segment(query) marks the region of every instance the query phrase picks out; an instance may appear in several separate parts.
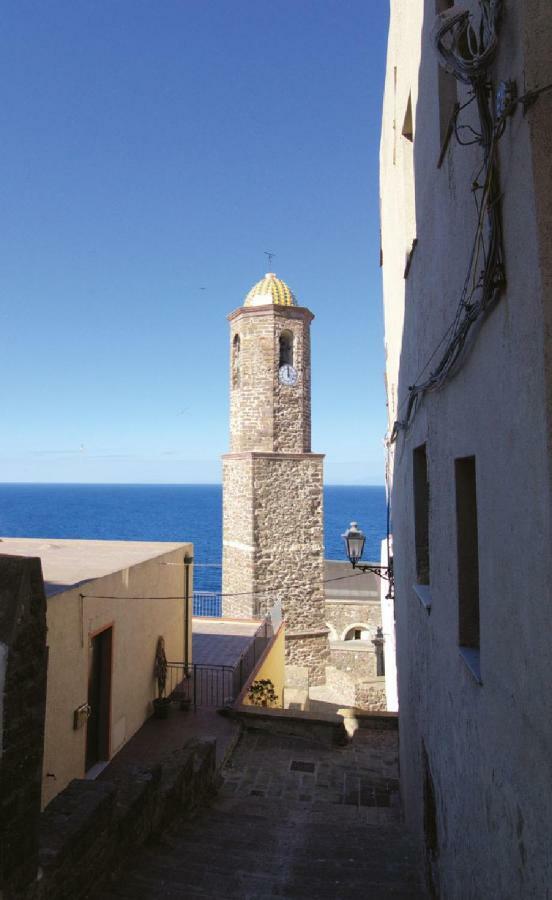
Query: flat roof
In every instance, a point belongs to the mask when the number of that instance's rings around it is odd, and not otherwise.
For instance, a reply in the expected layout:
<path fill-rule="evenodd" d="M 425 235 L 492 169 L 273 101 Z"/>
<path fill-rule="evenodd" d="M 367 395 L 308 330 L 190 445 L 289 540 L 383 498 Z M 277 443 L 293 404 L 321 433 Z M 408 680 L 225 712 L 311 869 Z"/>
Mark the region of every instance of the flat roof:
<path fill-rule="evenodd" d="M 354 570 L 348 561 L 326 559 L 324 563 L 325 595 L 326 600 L 369 600 L 380 599 L 380 578 L 373 573 L 363 573 L 358 570 Z M 380 565 L 380 563 L 373 563 L 373 565 Z"/>
<path fill-rule="evenodd" d="M 46 595 L 51 596 L 68 590 L 82 583 L 114 573 L 180 548 L 189 547 L 187 543 L 165 542 L 79 540 L 17 538 L 4 537 L 0 539 L 0 554 L 28 557 L 37 557 L 41 559 Z"/>

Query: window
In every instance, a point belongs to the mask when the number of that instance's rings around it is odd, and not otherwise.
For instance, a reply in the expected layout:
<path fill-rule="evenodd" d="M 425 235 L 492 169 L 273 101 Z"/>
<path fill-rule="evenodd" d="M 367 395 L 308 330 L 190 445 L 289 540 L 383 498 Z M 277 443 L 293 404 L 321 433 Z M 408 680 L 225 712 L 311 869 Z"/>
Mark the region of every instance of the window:
<path fill-rule="evenodd" d="M 405 138 L 411 142 L 413 142 L 414 133 L 413 132 L 413 121 L 412 110 L 411 93 L 409 93 L 408 101 L 402 128 L 402 134 Z"/>
<path fill-rule="evenodd" d="M 370 630 L 368 625 L 364 623 L 357 623 L 348 626 L 342 634 L 342 640 L 347 641 L 368 641 L 370 636 Z"/>
<path fill-rule="evenodd" d="M 427 461 L 426 445 L 424 444 L 415 449 L 413 453 L 413 474 L 414 496 L 416 572 L 417 583 L 424 585 L 429 585 L 430 581 L 429 525 L 429 506 L 430 498 Z"/>
<path fill-rule="evenodd" d="M 233 338 L 232 353 L 232 385 L 235 387 L 239 386 L 240 380 L 240 337 L 237 333 Z"/>
<path fill-rule="evenodd" d="M 457 103 L 457 84 L 455 76 L 446 70 L 438 63 L 438 89 L 439 111 L 440 143 L 441 150 L 438 165 L 441 166 L 452 134 L 452 119 Z M 435 0 L 435 9 L 437 15 L 454 6 L 454 0 Z"/>
<path fill-rule="evenodd" d="M 458 624 L 459 646 L 475 650 L 479 650 L 479 589 L 476 469 L 475 456 L 455 459 L 457 544 L 458 588 Z"/>
<path fill-rule="evenodd" d="M 293 365 L 293 336 L 292 332 L 286 330 L 281 332 L 279 340 L 279 366 L 288 365 Z"/>

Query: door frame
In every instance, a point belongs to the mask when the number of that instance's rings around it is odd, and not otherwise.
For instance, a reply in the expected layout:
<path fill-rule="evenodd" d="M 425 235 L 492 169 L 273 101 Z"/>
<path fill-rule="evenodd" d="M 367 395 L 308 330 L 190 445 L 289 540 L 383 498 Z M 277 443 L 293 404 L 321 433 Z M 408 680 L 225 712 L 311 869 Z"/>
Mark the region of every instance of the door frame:
<path fill-rule="evenodd" d="M 88 695 L 91 668 L 93 659 L 92 646 L 93 640 L 98 637 L 104 632 L 111 631 L 111 642 L 109 658 L 109 691 L 107 707 L 107 723 L 105 743 L 107 754 L 105 760 L 100 760 L 88 769 L 86 767 L 87 747 L 88 737 L 88 722 L 86 730 L 84 752 L 84 769 L 85 773 L 89 771 L 102 762 L 108 762 L 111 758 L 111 733 L 113 678 L 113 653 L 114 643 L 115 621 L 110 621 L 94 631 L 88 633 L 87 685 L 87 697 Z"/>

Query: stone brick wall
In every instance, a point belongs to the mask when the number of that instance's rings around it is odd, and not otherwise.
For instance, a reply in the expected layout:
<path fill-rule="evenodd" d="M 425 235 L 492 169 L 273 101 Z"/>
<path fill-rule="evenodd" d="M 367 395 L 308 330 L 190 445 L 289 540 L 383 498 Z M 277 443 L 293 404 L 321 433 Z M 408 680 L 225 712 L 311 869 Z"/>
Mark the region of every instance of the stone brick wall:
<path fill-rule="evenodd" d="M 308 680 L 310 685 L 324 684 L 326 680 L 326 668 L 330 663 L 330 654 L 326 629 L 320 633 L 304 637 L 286 635 L 286 663 L 294 667 L 299 666 L 308 668 Z"/>
<path fill-rule="evenodd" d="M 254 308 L 242 307 L 230 315 L 230 445 L 231 453 L 252 450 L 274 452 L 309 452 L 311 440 L 310 415 L 310 323 L 313 317 L 309 310 L 301 307 L 264 306 Z M 279 336 L 284 329 L 294 335 L 294 366 L 299 374 L 296 386 L 284 386 L 279 383 Z M 235 348 L 235 335 L 239 335 L 239 360 Z"/>
<path fill-rule="evenodd" d="M 341 647 L 331 646 L 331 664 L 341 671 L 348 674 L 355 682 L 361 679 L 375 677 L 377 676 L 377 663 L 375 649 L 371 642 L 351 641 L 351 649 Z M 360 643 L 364 646 L 359 647 Z"/>
<path fill-rule="evenodd" d="M 38 819 L 40 813 L 46 684 L 47 653 L 46 648 L 46 606 L 40 560 L 17 557 L 0 556 L 0 639 L 3 689 L 0 705 L 0 894 L 7 898 L 18 894 L 22 888 L 37 875 Z"/>
<path fill-rule="evenodd" d="M 355 706 L 361 709 L 375 711 L 386 711 L 385 678 L 378 679 L 370 680 L 359 682 L 355 687 Z"/>
<path fill-rule="evenodd" d="M 253 460 L 250 455 L 245 454 L 238 456 L 223 456 L 223 566 L 222 570 L 223 614 L 229 617 L 250 617 L 257 614 L 256 599 L 253 594 L 255 580 L 253 494 Z"/>
<path fill-rule="evenodd" d="M 332 628 L 331 640 L 342 640 L 345 633 L 353 627 L 367 626 L 367 630 L 375 635 L 377 627 L 381 625 L 381 608 L 378 600 L 355 603 L 344 601 L 326 600 L 325 607 L 325 621 Z"/>
<path fill-rule="evenodd" d="M 308 665 L 315 683 L 319 683 L 328 654 L 327 632 L 324 617 L 323 520 L 322 490 L 323 476 L 323 456 L 312 454 L 249 453 L 226 455 L 223 462 L 224 504 L 223 593 L 234 595 L 249 591 L 245 596 L 225 596 L 223 602 L 224 615 L 264 613 L 276 599 L 281 599 L 286 625 L 286 652 L 288 661 L 301 665 Z"/>

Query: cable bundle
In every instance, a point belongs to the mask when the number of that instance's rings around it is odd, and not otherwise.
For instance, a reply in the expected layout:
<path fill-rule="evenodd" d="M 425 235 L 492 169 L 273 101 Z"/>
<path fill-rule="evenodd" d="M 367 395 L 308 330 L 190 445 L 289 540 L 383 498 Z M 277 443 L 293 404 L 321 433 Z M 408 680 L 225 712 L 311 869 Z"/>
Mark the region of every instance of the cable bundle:
<path fill-rule="evenodd" d="M 466 277 L 454 319 L 418 376 L 401 405 L 401 410 L 406 405 L 405 417 L 395 422 L 388 443 L 393 443 L 397 438 L 399 431 L 407 429 L 424 394 L 439 389 L 450 375 L 461 354 L 473 325 L 495 304 L 505 284 L 500 213 L 500 191 L 496 155 L 498 141 L 504 130 L 504 117 L 495 119 L 493 99 L 487 77 L 487 70 L 495 54 L 498 44 L 497 30 L 502 0 L 480 0 L 481 16 L 479 35 L 475 32 L 469 10 L 456 6 L 439 15 L 433 33 L 434 43 L 441 65 L 454 74 L 456 78 L 471 87 L 471 96 L 467 103 L 456 109 L 454 125 L 456 135 L 461 145 L 479 143 L 483 150 L 483 161 L 472 185 L 477 209 L 477 224 Z M 469 126 L 458 126 L 458 114 L 475 100 L 477 105 L 480 127 L 478 132 Z M 419 381 L 444 343 L 445 348 L 436 367 L 425 380 Z M 459 130 L 468 127 L 475 137 L 466 143 L 459 138 Z"/>

